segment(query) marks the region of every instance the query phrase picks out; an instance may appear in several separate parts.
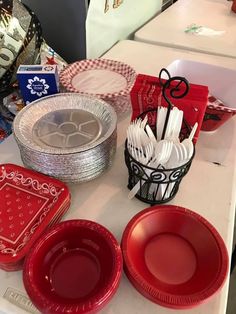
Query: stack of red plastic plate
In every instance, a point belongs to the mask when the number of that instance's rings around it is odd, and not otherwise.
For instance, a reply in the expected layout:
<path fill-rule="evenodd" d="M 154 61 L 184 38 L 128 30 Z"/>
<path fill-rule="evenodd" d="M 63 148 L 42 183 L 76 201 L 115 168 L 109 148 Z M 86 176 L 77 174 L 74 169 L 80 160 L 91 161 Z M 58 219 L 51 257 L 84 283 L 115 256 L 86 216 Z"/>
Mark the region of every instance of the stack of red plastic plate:
<path fill-rule="evenodd" d="M 23 264 L 24 258 L 27 253 L 34 242 L 42 233 L 46 228 L 58 222 L 70 206 L 70 194 L 66 185 L 60 181 L 41 174 L 37 172 L 12 164 L 4 164 L 0 166 L 0 258 L 0 268 L 9 271 L 21 269 Z"/>
<path fill-rule="evenodd" d="M 228 270 L 228 256 L 226 247 L 221 237 L 214 227 L 206 220 L 202 216 L 187 209 L 176 206 L 156 206 L 142 211 L 132 218 L 125 230 L 122 239 L 122 245 L 125 268 L 127 276 L 136 289 L 143 295 L 152 301 L 163 306 L 178 309 L 191 308 L 203 302 L 220 290 L 225 280 Z"/>
<path fill-rule="evenodd" d="M 122 270 L 122 255 L 120 247 L 117 241 L 110 231 L 101 225 L 95 222 L 86 220 L 68 220 L 53 227 L 38 240 L 27 256 L 24 265 L 23 278 L 26 291 L 34 304 L 42 313 L 55 314 L 69 313 L 74 314 L 96 313 L 102 309 L 111 299 L 117 290 L 120 282 Z"/>

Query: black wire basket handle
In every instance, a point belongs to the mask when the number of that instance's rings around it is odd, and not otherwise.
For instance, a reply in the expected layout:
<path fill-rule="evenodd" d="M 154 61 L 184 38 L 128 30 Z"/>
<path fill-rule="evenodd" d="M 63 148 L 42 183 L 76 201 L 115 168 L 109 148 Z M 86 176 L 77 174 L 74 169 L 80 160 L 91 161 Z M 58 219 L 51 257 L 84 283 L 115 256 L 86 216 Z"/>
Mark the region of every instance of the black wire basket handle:
<path fill-rule="evenodd" d="M 189 91 L 189 83 L 186 78 L 180 76 L 176 76 L 172 77 L 171 76 L 167 69 L 163 68 L 160 71 L 159 76 L 159 80 L 160 84 L 162 87 L 162 93 L 163 97 L 167 103 L 168 105 L 166 117 L 162 134 L 161 139 L 164 139 L 171 109 L 174 107 L 174 103 L 173 105 L 170 100 L 167 96 L 166 94 L 166 90 L 169 89 L 170 90 L 170 94 L 172 98 L 179 99 L 185 97 Z M 185 119 L 183 117 L 183 121 L 189 133 L 191 129 Z M 168 79 L 163 83 L 162 79 L 161 77 L 164 72 L 167 75 Z M 180 86 L 181 84 L 185 86 L 181 93 L 180 92 Z M 174 82 L 177 84 L 172 84 L 170 83 Z"/>

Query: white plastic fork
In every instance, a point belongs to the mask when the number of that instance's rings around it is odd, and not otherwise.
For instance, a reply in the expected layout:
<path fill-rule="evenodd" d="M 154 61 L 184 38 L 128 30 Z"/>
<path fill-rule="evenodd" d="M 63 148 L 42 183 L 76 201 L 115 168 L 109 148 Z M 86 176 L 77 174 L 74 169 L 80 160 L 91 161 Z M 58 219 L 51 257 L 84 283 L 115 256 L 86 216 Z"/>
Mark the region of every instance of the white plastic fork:
<path fill-rule="evenodd" d="M 138 149 L 139 162 L 144 165 L 147 165 L 153 153 L 153 145 L 154 144 L 150 143 L 148 145 L 143 148 L 145 149 L 139 150 Z"/>
<path fill-rule="evenodd" d="M 158 169 L 160 166 L 164 166 L 168 161 L 170 157 L 173 145 L 173 142 L 165 140 L 161 140 L 163 141 L 158 142 L 156 149 L 155 156 L 151 162 L 149 164 L 150 167 Z M 157 188 L 156 183 L 152 183 L 149 190 L 149 194 L 153 194 Z M 161 199 L 163 194 L 162 184 L 160 184 L 160 188 L 158 189 L 158 193 L 157 195 L 158 199 Z"/>
<path fill-rule="evenodd" d="M 153 168 L 157 168 L 161 165 L 164 165 L 168 160 L 170 156 L 172 148 L 173 142 L 165 140 L 162 140 L 158 142 L 154 148 L 155 149 L 153 158 L 148 165 Z"/>
<path fill-rule="evenodd" d="M 143 156 L 142 161 L 140 159 L 140 161 L 143 165 L 147 165 L 152 157 L 154 148 L 152 143 L 149 143 L 145 148 L 145 156 Z M 130 191 L 128 195 L 128 198 L 131 199 L 135 196 L 145 182 L 145 180 L 140 179 Z M 146 173 L 141 177 L 144 178 L 147 173 Z"/>

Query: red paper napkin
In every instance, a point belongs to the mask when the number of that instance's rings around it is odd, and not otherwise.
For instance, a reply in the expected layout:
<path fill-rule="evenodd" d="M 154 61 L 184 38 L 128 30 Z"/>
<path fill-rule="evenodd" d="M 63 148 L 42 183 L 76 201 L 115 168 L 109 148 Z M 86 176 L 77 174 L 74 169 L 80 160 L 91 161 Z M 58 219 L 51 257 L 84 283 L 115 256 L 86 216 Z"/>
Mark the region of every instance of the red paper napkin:
<path fill-rule="evenodd" d="M 143 112 L 150 109 L 155 109 L 159 106 L 166 106 L 168 105 L 162 95 L 162 87 L 159 78 L 152 76 L 142 74 L 138 74 L 136 80 L 136 81 L 131 91 L 132 116 L 131 120 L 135 119 Z M 189 126 L 192 127 L 198 121 L 198 127 L 193 140 L 196 144 L 203 120 L 206 108 L 208 101 L 208 87 L 203 85 L 189 84 L 190 86 L 188 94 L 183 98 L 178 99 L 174 98 L 170 95 L 170 89 L 166 90 L 166 94 L 169 99 L 173 105 L 177 107 L 184 112 L 184 117 Z M 184 84 L 179 85 L 179 94 L 185 90 Z M 175 82 L 171 82 L 171 87 L 176 86 Z M 166 83 L 166 80 L 162 79 L 162 83 Z"/>

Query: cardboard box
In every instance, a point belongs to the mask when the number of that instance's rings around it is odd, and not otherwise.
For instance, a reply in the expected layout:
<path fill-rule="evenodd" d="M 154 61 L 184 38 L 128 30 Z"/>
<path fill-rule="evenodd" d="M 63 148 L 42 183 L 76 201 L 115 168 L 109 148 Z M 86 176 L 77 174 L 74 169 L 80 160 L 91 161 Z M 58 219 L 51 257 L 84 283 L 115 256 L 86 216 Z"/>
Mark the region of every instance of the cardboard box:
<path fill-rule="evenodd" d="M 17 78 L 19 83 L 21 94 L 25 104 L 28 104 L 36 99 L 55 94 L 59 92 L 59 79 L 58 74 L 57 65 L 20 65 L 17 72 Z"/>

